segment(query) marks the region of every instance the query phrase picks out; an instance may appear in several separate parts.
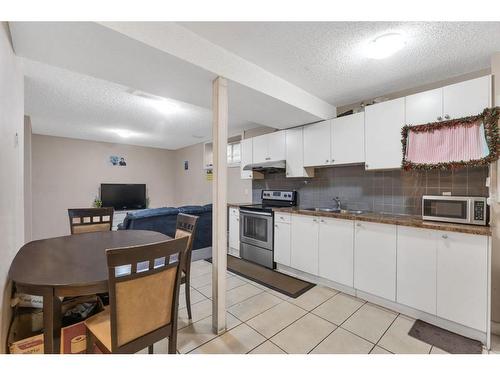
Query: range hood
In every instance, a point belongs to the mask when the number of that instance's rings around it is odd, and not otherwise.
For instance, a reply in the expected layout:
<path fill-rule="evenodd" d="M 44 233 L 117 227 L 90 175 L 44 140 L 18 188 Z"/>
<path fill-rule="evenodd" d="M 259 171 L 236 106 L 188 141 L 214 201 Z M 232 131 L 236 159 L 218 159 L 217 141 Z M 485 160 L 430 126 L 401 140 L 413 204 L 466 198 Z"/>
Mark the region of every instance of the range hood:
<path fill-rule="evenodd" d="M 286 166 L 286 161 L 284 160 L 275 160 L 271 161 L 264 161 L 264 162 L 248 164 L 243 167 L 243 170 L 249 171 L 250 170 L 262 172 L 281 172 L 285 170 Z"/>

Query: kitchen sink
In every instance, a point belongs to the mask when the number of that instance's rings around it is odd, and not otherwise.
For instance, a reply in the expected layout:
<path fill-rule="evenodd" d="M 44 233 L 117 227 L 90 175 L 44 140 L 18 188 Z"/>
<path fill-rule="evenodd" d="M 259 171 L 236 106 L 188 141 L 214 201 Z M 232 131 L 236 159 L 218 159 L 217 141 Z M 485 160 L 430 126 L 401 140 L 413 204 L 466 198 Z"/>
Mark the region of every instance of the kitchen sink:
<path fill-rule="evenodd" d="M 303 210 L 311 211 L 324 212 L 340 212 L 340 210 L 339 209 L 327 208 L 303 208 Z"/>

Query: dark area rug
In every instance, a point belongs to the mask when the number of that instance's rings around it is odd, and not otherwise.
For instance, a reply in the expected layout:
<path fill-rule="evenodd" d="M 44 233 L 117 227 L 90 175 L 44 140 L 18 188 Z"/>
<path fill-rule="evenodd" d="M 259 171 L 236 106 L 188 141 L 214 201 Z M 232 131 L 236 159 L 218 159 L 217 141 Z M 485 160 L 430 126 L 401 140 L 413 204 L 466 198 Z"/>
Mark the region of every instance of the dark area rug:
<path fill-rule="evenodd" d="M 251 262 L 229 255 L 227 257 L 227 269 L 232 272 L 285 295 L 294 298 L 298 297 L 316 285 L 291 276 L 286 275 Z M 210 259 L 205 259 L 209 262 L 212 261 L 211 257 Z"/>
<path fill-rule="evenodd" d="M 416 321 L 410 330 L 408 334 L 413 337 L 428 344 L 435 346 L 451 354 L 482 354 L 482 342 L 468 338 L 419 320 Z"/>

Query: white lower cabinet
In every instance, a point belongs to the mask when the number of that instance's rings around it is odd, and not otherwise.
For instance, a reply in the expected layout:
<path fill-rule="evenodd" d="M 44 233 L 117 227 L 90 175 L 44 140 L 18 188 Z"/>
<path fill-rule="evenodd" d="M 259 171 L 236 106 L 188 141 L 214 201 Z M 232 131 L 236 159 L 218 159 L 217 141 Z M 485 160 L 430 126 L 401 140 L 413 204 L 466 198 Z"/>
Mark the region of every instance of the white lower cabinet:
<path fill-rule="evenodd" d="M 332 281 L 348 286 L 353 287 L 353 267 L 354 257 L 353 253 L 354 245 L 354 221 L 331 218 L 319 218 L 319 241 L 318 245 L 319 253 L 319 276 Z"/>
<path fill-rule="evenodd" d="M 397 302 L 422 311 L 436 315 L 436 286 L 437 240 L 436 231 L 402 226 L 398 226 L 397 239 Z"/>
<path fill-rule="evenodd" d="M 239 213 L 239 209 L 234 207 L 230 207 L 229 212 L 229 241 L 228 252 L 230 255 L 239 256 L 240 250 L 240 244 L 239 240 L 240 228 Z"/>
<path fill-rule="evenodd" d="M 437 232 L 438 236 L 437 245 L 437 315 L 441 317 L 476 329 L 485 332 L 487 328 L 488 284 L 488 237 L 452 232 Z"/>
<path fill-rule="evenodd" d="M 297 215 L 292 215 L 291 220 L 291 257 L 290 266 L 301 271 L 316 275 L 318 274 L 318 220 L 315 216 Z"/>
<path fill-rule="evenodd" d="M 291 224 L 283 222 L 275 221 L 274 228 L 274 262 L 288 266 L 292 265 L 291 264 Z"/>
<path fill-rule="evenodd" d="M 354 287 L 362 291 L 393 301 L 396 299 L 396 256 L 397 234 L 395 225 L 383 224 L 368 222 L 356 222 L 355 230 L 354 265 Z"/>

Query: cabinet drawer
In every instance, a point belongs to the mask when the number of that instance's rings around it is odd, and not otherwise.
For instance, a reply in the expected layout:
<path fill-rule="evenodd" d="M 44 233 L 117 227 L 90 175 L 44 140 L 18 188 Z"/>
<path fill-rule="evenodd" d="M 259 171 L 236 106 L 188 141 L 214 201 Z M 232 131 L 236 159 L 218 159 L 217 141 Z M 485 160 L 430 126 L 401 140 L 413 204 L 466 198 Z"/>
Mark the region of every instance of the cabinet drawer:
<path fill-rule="evenodd" d="M 279 212 L 275 212 L 274 214 L 274 218 L 275 222 L 288 223 L 292 222 L 291 221 L 291 214 L 289 213 Z"/>

